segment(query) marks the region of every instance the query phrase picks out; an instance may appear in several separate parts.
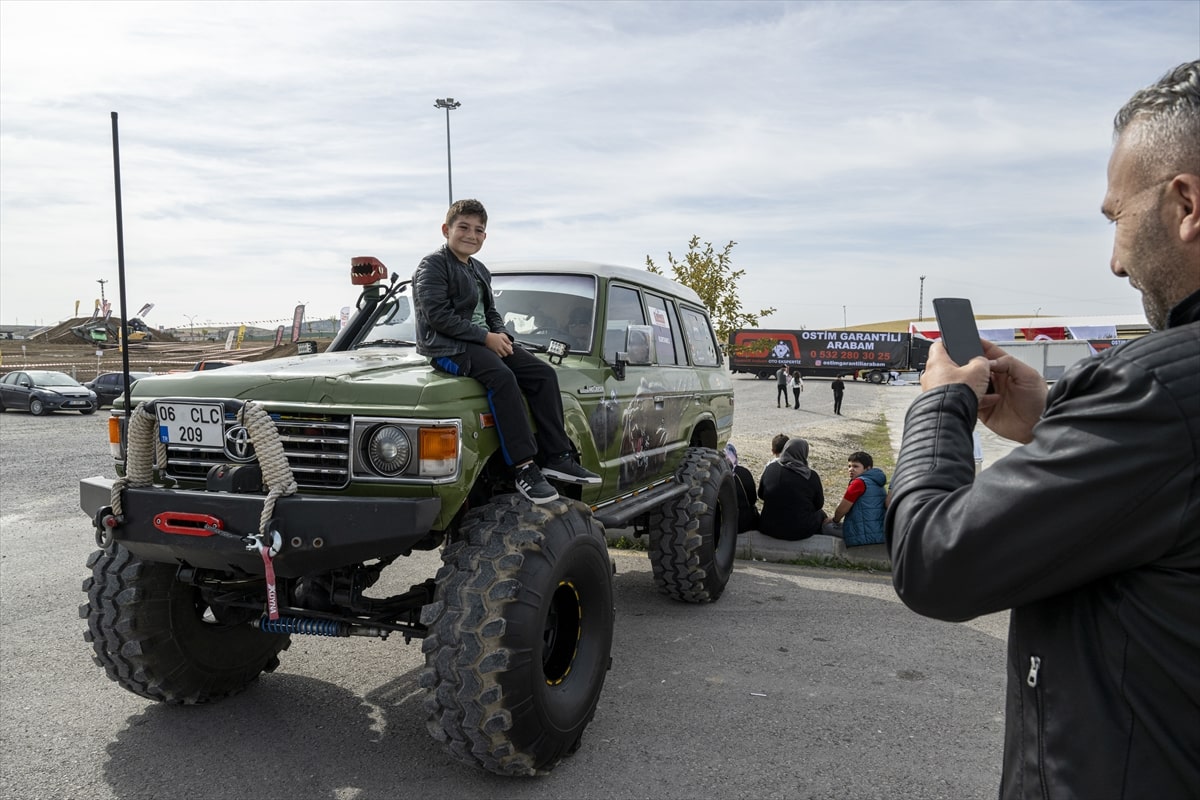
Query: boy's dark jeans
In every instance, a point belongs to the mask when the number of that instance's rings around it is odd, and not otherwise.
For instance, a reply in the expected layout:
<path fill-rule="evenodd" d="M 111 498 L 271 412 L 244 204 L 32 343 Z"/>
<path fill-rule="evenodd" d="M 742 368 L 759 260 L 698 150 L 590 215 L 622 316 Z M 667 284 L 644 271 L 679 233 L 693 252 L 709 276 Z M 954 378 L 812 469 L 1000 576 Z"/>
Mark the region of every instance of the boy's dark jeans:
<path fill-rule="evenodd" d="M 468 343 L 464 353 L 431 359 L 434 367 L 449 374 L 473 378 L 485 387 L 489 404 L 496 422 L 503 457 L 510 466 L 529 460 L 537 453 L 539 443 L 544 454 L 555 457 L 572 449 L 563 427 L 563 407 L 556 374 L 553 368 L 519 346 L 515 347 L 511 355 L 502 359 L 485 346 Z M 528 422 L 525 407 L 526 400 L 537 429 L 536 440 Z"/>

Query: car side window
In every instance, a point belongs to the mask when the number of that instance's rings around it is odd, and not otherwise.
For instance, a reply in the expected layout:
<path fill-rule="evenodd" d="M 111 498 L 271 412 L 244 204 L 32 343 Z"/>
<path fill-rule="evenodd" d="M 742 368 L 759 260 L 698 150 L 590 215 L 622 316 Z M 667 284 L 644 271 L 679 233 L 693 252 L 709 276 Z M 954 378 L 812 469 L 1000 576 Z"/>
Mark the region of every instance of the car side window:
<path fill-rule="evenodd" d="M 673 365 L 681 363 L 680 359 L 684 356 L 682 348 L 678 346 L 679 338 L 679 326 L 674 314 L 673 303 L 665 298 L 647 292 L 646 301 L 655 343 L 655 351 L 658 364 Z M 682 362 L 687 363 L 685 357 Z"/>
<path fill-rule="evenodd" d="M 615 361 L 617 352 L 626 350 L 626 339 L 627 327 L 632 324 L 645 325 L 645 317 L 639 293 L 633 288 L 612 284 L 609 288 L 609 293 L 606 316 L 603 351 L 606 359 L 611 362 Z"/>
<path fill-rule="evenodd" d="M 692 363 L 698 366 L 717 366 L 720 362 L 719 355 L 714 335 L 707 318 L 701 311 L 684 307 L 680 311 L 684 332 L 689 349 L 692 355 Z"/>

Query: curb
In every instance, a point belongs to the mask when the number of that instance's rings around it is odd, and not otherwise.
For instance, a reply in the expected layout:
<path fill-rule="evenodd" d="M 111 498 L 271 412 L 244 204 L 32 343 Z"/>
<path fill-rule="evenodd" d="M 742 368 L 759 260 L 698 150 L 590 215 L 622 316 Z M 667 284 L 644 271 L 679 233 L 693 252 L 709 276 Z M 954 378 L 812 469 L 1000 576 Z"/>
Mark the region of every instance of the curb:
<path fill-rule="evenodd" d="M 853 565 L 885 572 L 891 572 L 890 556 L 885 544 L 868 545 L 848 548 L 840 538 L 826 535 L 817 535 L 798 541 L 786 541 L 768 537 L 757 531 L 750 531 L 738 535 L 735 556 L 739 560 L 784 563 L 815 560 L 834 565 Z M 632 528 L 606 530 L 605 535 L 610 547 L 622 539 L 644 543 L 646 539 L 635 536 Z"/>
<path fill-rule="evenodd" d="M 820 534 L 798 541 L 789 541 L 772 538 L 757 531 L 748 531 L 738 536 L 736 556 L 740 559 L 785 563 L 800 560 L 808 561 L 816 560 L 833 564 L 850 564 L 887 572 L 891 571 L 890 555 L 885 544 L 881 544 L 847 547 L 841 538 Z"/>

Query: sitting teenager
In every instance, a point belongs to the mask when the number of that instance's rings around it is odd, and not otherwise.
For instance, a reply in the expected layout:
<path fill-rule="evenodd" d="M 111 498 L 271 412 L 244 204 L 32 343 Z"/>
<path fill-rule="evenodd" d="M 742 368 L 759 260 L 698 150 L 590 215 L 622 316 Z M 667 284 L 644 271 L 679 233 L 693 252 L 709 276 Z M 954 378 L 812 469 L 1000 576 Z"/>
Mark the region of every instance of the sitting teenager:
<path fill-rule="evenodd" d="M 886 475 L 879 469 L 874 467 L 872 455 L 858 450 L 847 458 L 850 481 L 844 496 L 835 510 L 832 522 L 842 524 L 841 536 L 847 546 L 855 546 L 885 543 L 886 491 Z"/>
<path fill-rule="evenodd" d="M 735 480 L 735 485 L 738 497 L 738 533 L 757 529 L 759 522 L 759 513 L 757 507 L 757 495 L 752 475 L 747 468 L 738 464 L 738 457 L 736 447 L 731 443 L 727 443 L 725 450 L 725 455 L 731 466 Z"/>
<path fill-rule="evenodd" d="M 763 502 L 759 524 L 759 531 L 774 538 L 794 541 L 808 538 L 820 532 L 827 515 L 823 509 L 824 493 L 820 477 L 808 464 L 809 444 L 805 439 L 789 438 L 777 460 L 767 465 L 759 482 L 758 493 Z"/>

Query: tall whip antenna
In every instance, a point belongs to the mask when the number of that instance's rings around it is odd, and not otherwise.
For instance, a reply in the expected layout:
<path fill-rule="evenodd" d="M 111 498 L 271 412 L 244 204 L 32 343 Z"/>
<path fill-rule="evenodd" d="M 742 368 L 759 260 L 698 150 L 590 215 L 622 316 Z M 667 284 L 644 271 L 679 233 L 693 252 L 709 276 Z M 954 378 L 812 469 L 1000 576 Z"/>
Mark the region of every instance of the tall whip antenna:
<path fill-rule="evenodd" d="M 121 320 L 120 329 L 120 347 L 122 355 L 122 365 L 124 384 L 124 401 L 127 421 L 131 418 L 132 409 L 130 403 L 129 337 L 126 303 L 126 289 L 123 232 L 123 222 L 120 169 L 118 121 L 118 114 L 114 111 L 111 115 L 114 174 L 118 269 L 119 299 Z"/>

